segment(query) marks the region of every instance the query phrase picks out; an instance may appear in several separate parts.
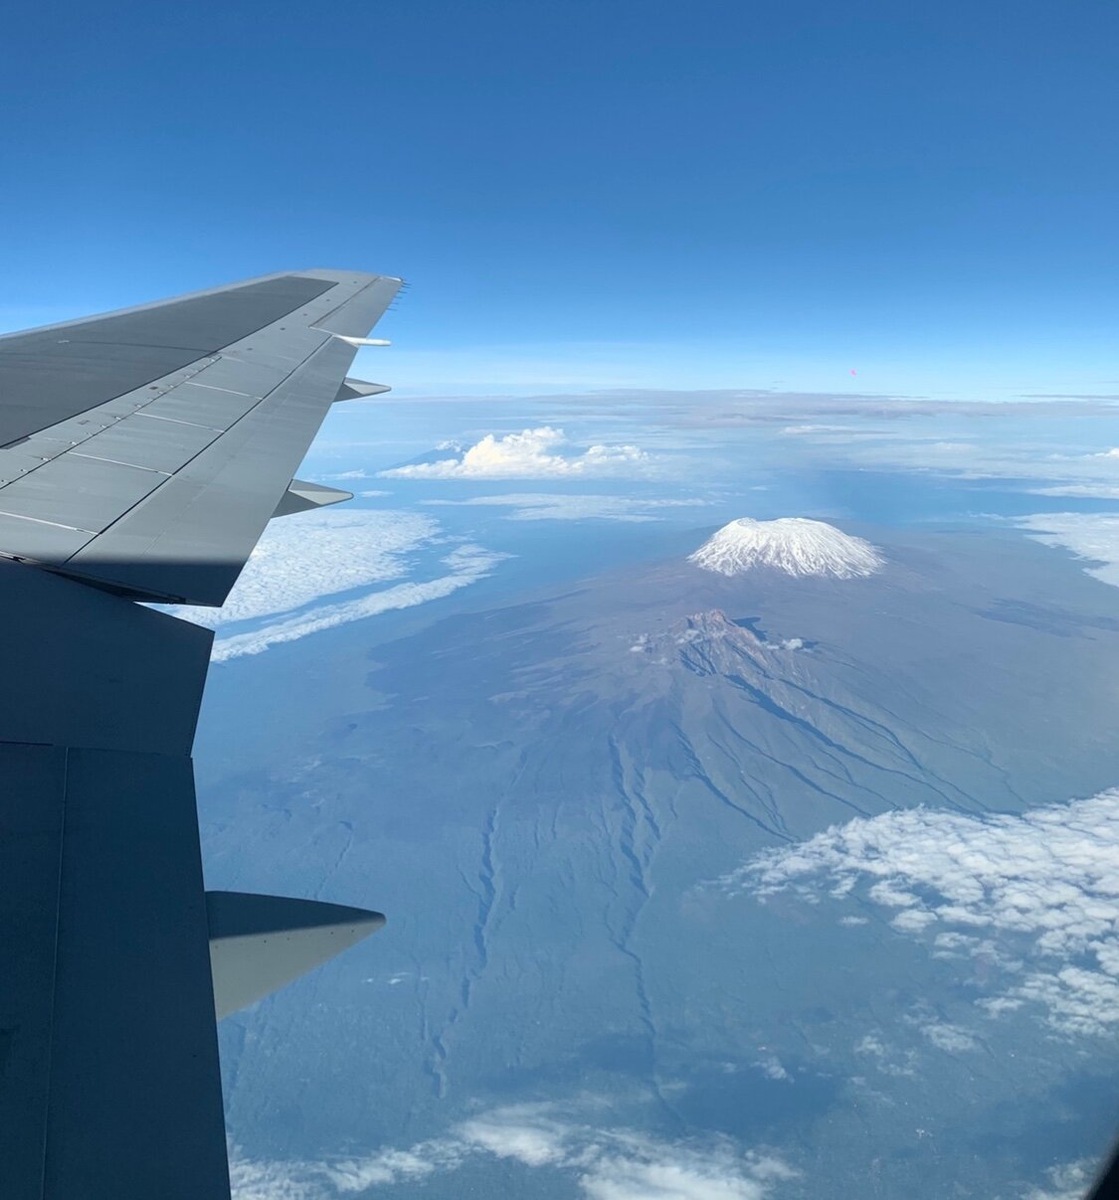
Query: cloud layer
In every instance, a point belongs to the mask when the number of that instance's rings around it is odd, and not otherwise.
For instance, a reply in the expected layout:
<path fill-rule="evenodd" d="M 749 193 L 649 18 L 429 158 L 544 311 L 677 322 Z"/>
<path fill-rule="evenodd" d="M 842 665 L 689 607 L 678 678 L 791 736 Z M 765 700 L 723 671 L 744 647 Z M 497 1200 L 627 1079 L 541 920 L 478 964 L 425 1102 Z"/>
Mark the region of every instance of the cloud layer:
<path fill-rule="evenodd" d="M 1023 1196 L 1021 1200 L 1083 1200 L 1094 1180 L 1099 1169 L 1099 1164 L 1093 1160 L 1086 1159 L 1056 1166 L 1047 1170 L 1047 1185 L 1042 1188 L 1032 1188 Z"/>
<path fill-rule="evenodd" d="M 506 516 L 512 520 L 569 520 L 598 519 L 628 522 L 647 522 L 665 519 L 655 514 L 661 509 L 703 506 L 710 502 L 699 499 L 662 499 L 604 495 L 580 495 L 516 493 L 504 495 L 475 497 L 467 500 L 427 500 L 422 503 L 433 506 L 504 507 L 512 509 Z"/>
<path fill-rule="evenodd" d="M 407 582 L 345 602 L 323 606 L 269 624 L 262 628 L 218 638 L 212 651 L 212 661 L 219 662 L 259 653 L 275 645 L 297 640 L 310 634 L 391 611 L 412 607 L 444 597 L 485 577 L 495 565 L 509 556 L 467 543 L 440 560 L 449 572 L 434 579 L 420 582 Z"/>
<path fill-rule="evenodd" d="M 382 477 L 433 479 L 564 478 L 624 474 L 642 470 L 651 462 L 650 456 L 633 445 L 593 445 L 581 452 L 563 453 L 568 444 L 564 430 L 543 426 L 499 437 L 490 433 L 465 450 L 457 450 L 449 457 L 435 462 L 406 465 L 381 472 Z"/>
<path fill-rule="evenodd" d="M 594 1200 L 766 1200 L 777 1186 L 798 1174 L 775 1156 L 740 1152 L 725 1139 L 702 1146 L 665 1142 L 631 1130 L 605 1129 L 564 1118 L 553 1104 L 526 1104 L 493 1110 L 459 1124 L 448 1137 L 418 1143 L 407 1150 L 387 1149 L 373 1155 L 330 1163 L 259 1163 L 230 1155 L 235 1200 L 322 1200 L 364 1192 L 375 1186 L 421 1180 L 457 1170 L 468 1162 L 492 1158 L 562 1173 L 574 1182 L 580 1196 Z"/>
<path fill-rule="evenodd" d="M 323 597 L 401 577 L 407 573 L 407 555 L 440 532 L 438 522 L 424 515 L 398 511 L 376 511 L 342 508 L 296 514 L 269 523 L 223 608 L 217 609 L 177 605 L 170 612 L 211 629 L 234 622 L 258 619 L 300 608 Z"/>
<path fill-rule="evenodd" d="M 222 609 L 187 606 L 156 606 L 181 618 L 221 631 L 213 646 L 212 660 L 218 662 L 253 654 L 324 629 L 442 598 L 486 576 L 506 556 L 466 543 L 440 558 L 434 578 L 403 580 L 413 569 L 413 555 L 436 544 L 442 529 L 433 518 L 420 514 L 389 510 L 333 509 L 292 515 L 270 523 Z M 330 604 L 322 601 L 393 580 L 402 580 L 394 586 Z"/>
<path fill-rule="evenodd" d="M 928 809 L 898 811 L 834 827 L 797 846 L 764 853 L 719 882 L 731 893 L 749 892 L 762 899 L 790 889 L 815 905 L 823 894 L 836 901 L 856 900 L 892 915 L 889 923 L 900 933 L 922 939 L 938 957 L 979 960 L 998 980 L 993 993 L 976 1002 L 989 1015 L 1035 1005 L 1052 1029 L 1071 1036 L 1113 1033 L 1119 1024 L 1119 788 L 1090 799 L 1041 808 L 1022 815 L 973 816 Z"/>
<path fill-rule="evenodd" d="M 1080 558 L 1093 561 L 1100 565 L 1084 567 L 1088 573 L 1113 586 L 1119 586 L 1119 514 L 1073 513 L 1057 513 L 1029 516 L 1019 519 L 1016 524 L 1032 532 L 1031 536 L 1044 544 L 1067 548 Z"/>

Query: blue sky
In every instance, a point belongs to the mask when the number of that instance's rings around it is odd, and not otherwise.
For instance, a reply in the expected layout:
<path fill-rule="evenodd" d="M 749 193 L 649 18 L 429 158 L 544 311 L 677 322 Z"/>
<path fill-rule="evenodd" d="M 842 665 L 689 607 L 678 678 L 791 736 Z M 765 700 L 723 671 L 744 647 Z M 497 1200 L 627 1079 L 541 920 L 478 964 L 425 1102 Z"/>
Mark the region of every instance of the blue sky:
<path fill-rule="evenodd" d="M 773 386 L 1004 398 L 1033 390 L 1119 392 L 1113 333 L 1119 297 L 1115 227 L 1119 177 L 1109 115 L 1119 110 L 1119 9 L 1108 3 L 747 3 L 740 0 L 561 2 L 244 4 L 232 10 L 207 1 L 186 5 L 52 3 L 8 15 L 3 42 L 0 219 L 4 267 L 0 322 L 12 328 L 291 267 L 343 265 L 403 274 L 413 286 L 388 329 L 397 344 L 377 369 L 407 391 L 619 386 Z"/>

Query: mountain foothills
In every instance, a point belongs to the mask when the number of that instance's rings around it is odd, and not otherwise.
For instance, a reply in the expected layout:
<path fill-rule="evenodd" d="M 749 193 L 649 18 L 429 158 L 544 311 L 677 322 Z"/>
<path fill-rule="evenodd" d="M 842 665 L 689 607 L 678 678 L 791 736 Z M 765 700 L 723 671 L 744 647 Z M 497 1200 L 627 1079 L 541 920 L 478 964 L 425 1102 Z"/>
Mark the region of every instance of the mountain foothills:
<path fill-rule="evenodd" d="M 1013 533 L 848 533 L 814 520 L 733 521 L 694 552 L 481 611 L 463 612 L 363 652 L 362 625 L 345 626 L 239 664 L 209 702 L 200 757 L 210 886 L 251 889 L 276 883 L 385 910 L 386 932 L 222 1030 L 230 1124 L 245 1164 L 303 1163 L 310 1198 L 344 1193 L 324 1163 L 361 1161 L 389 1195 L 454 1195 L 457 1188 L 506 1186 L 524 1197 L 649 1194 L 580 1185 L 580 1155 L 557 1129 L 595 1130 L 597 1163 L 653 1138 L 660 1154 L 732 1155 L 723 1189 L 665 1195 L 790 1196 L 1019 1195 L 1059 1158 L 1098 1152 L 1109 1135 L 1105 1119 L 1076 1100 L 1115 1059 L 1088 1035 L 1043 1037 L 1046 1006 L 1025 995 L 1010 1003 L 1005 974 L 1034 951 L 928 946 L 891 921 L 889 889 L 862 898 L 844 881 L 758 895 L 720 885 L 763 852 L 788 854 L 827 829 L 901 810 L 948 812 L 973 823 L 1100 793 L 1115 783 L 1113 715 L 1119 702 L 1119 629 L 1112 589 Z M 522 1130 L 479 1146 L 461 1131 L 482 1118 Z M 760 1181 L 741 1164 L 768 1154 L 783 1167 Z M 281 702 L 293 674 L 302 681 L 297 707 Z"/>

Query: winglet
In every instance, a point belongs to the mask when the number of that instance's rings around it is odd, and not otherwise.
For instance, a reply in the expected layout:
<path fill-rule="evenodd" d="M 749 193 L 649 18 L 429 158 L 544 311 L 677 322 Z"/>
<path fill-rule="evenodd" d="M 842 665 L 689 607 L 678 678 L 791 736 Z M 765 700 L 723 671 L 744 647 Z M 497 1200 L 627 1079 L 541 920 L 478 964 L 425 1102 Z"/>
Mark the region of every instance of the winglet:
<path fill-rule="evenodd" d="M 206 901 L 216 1016 L 218 1020 L 257 1001 L 385 926 L 385 917 L 381 913 L 316 901 L 244 893 L 207 891 Z"/>
<path fill-rule="evenodd" d="M 335 402 L 368 397 L 385 393 L 392 389 L 389 385 L 367 382 L 351 377 L 346 377 L 335 398 Z"/>
<path fill-rule="evenodd" d="M 273 518 L 327 506 L 353 499 L 353 493 L 312 482 L 293 479 L 273 513 Z"/>

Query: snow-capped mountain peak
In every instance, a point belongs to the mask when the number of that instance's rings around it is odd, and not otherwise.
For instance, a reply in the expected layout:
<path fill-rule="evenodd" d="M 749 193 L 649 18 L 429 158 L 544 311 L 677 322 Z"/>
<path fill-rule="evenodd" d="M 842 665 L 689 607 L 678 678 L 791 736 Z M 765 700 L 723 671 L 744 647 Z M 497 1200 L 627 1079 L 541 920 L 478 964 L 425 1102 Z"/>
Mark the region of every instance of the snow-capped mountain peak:
<path fill-rule="evenodd" d="M 768 521 L 740 517 L 719 530 L 688 559 L 701 568 L 732 576 L 763 565 L 796 576 L 824 576 L 836 578 L 849 578 L 873 574 L 885 564 L 875 547 L 865 540 L 849 535 L 826 523 L 804 518 L 784 518 Z"/>

